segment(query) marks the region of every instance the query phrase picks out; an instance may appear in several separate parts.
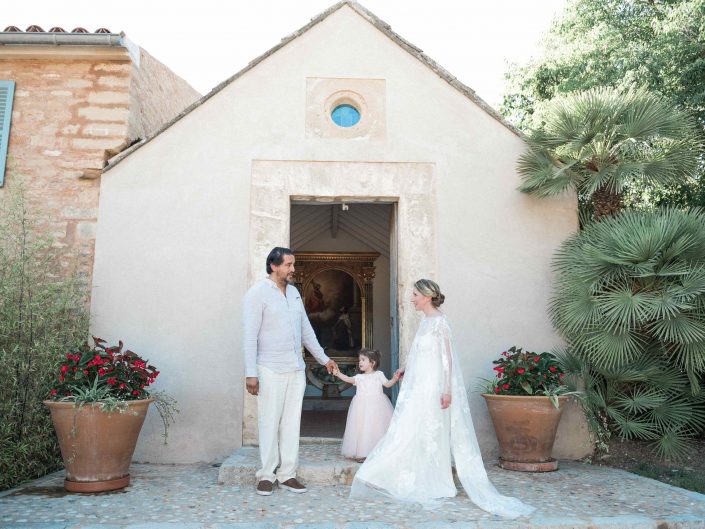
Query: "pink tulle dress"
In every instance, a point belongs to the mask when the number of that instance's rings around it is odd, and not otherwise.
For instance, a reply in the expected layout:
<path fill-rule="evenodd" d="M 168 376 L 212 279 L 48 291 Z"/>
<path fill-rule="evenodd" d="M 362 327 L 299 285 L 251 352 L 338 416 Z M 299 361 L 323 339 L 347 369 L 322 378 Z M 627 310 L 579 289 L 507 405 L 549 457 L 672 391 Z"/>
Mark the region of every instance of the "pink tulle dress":
<path fill-rule="evenodd" d="M 342 444 L 342 455 L 351 458 L 364 458 L 370 453 L 380 439 L 386 434 L 393 412 L 393 408 L 389 399 L 383 392 L 383 384 L 389 381 L 380 370 L 365 374 L 354 375 L 356 393 L 351 402 L 348 412 L 345 432 Z"/>

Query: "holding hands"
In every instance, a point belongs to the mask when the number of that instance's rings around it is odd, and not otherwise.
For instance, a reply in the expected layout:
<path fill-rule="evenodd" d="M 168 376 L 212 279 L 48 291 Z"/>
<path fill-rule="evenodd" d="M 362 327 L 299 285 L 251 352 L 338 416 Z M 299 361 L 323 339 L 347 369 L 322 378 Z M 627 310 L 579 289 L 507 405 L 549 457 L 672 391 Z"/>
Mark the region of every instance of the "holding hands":
<path fill-rule="evenodd" d="M 338 369 L 337 363 L 333 360 L 329 360 L 325 365 L 326 368 L 329 374 L 334 374 L 335 376 L 335 371 L 339 370 Z"/>

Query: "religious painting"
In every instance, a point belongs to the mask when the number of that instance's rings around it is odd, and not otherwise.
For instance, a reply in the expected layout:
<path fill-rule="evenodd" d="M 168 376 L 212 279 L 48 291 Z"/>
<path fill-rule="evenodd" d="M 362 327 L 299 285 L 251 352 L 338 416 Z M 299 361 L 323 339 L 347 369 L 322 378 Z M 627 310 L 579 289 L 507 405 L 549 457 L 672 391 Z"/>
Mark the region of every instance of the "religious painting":
<path fill-rule="evenodd" d="M 329 356 L 354 355 L 362 346 L 362 298 L 359 287 L 353 277 L 345 271 L 333 269 L 319 271 L 308 283 L 304 292 L 305 308 L 310 321 L 319 342 Z"/>

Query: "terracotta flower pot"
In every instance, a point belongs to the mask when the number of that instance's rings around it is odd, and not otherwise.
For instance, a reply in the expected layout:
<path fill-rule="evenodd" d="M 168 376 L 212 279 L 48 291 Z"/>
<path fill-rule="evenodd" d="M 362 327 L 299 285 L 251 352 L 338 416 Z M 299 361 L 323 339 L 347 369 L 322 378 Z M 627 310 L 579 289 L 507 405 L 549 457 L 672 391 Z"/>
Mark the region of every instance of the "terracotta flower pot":
<path fill-rule="evenodd" d="M 149 405 L 154 399 L 126 401 L 127 408 L 110 412 L 103 412 L 100 405 L 84 404 L 81 408 L 71 402 L 43 401 L 49 408 L 57 435 L 66 471 L 65 489 L 72 492 L 98 492 L 121 489 L 130 483 L 129 468 L 140 431 L 145 419 Z"/>
<path fill-rule="evenodd" d="M 483 394 L 496 432 L 500 451 L 499 467 L 511 470 L 538 472 L 557 471 L 558 463 L 551 455 L 557 429 L 567 396 L 559 397 L 560 408 L 556 408 L 547 396 L 523 396 Z"/>

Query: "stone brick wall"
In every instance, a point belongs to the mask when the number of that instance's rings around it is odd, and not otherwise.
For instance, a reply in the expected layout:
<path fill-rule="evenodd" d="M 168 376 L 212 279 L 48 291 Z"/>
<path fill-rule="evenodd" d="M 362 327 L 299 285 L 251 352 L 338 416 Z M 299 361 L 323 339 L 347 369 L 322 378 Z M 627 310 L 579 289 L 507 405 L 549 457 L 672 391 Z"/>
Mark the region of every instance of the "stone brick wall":
<path fill-rule="evenodd" d="M 144 52 L 139 69 L 125 53 L 125 60 L 28 60 L 0 59 L 0 79 L 16 81 L 5 183 L 0 190 L 0 201 L 22 182 L 31 210 L 43 217 L 39 228 L 52 234 L 63 254 L 62 266 L 68 270 L 76 267 L 88 286 L 91 280 L 99 196 L 99 177 L 106 160 L 137 139 L 141 139 L 170 119 L 200 96 L 189 85 Z"/>
<path fill-rule="evenodd" d="M 99 175 L 104 164 L 106 149 L 118 149 L 126 143 L 131 61 L 105 63 L 82 60 L 2 60 L 0 64 L 0 78 L 16 82 L 4 189 L 0 189 L 0 200 L 22 183 L 31 210 L 42 217 L 41 229 L 51 232 L 64 254 L 63 266 L 67 268 L 77 267 L 82 277 L 89 283 L 93 262 L 93 253 L 99 191 Z"/>
<path fill-rule="evenodd" d="M 144 138 L 152 134 L 164 124 L 169 121 L 189 105 L 200 98 L 200 94 L 193 89 L 189 84 L 144 50 L 141 50 L 140 62 L 139 67 L 133 66 L 130 89 L 131 100 L 128 135 L 132 138 Z"/>

